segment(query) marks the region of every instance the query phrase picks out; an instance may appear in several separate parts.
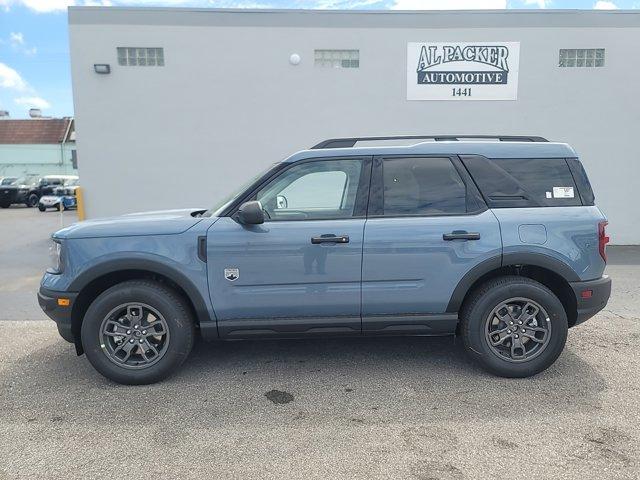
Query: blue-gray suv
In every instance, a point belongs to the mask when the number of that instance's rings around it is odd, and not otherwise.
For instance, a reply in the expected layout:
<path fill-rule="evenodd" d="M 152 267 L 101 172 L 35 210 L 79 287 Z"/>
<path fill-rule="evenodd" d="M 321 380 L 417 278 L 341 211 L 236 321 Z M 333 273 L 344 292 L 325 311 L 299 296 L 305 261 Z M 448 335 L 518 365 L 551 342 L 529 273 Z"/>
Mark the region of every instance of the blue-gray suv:
<path fill-rule="evenodd" d="M 210 210 L 197 209 L 164 211 L 81 222 L 53 234 L 52 263 L 42 280 L 38 298 L 42 309 L 56 322 L 60 334 L 103 375 L 122 384 L 144 384 L 159 381 L 175 371 L 188 356 L 197 334 L 206 340 L 309 337 L 333 335 L 460 335 L 470 355 L 489 371 L 505 377 L 526 377 L 544 370 L 559 358 L 570 328 L 597 314 L 608 302 L 612 281 L 604 274 L 607 221 L 594 202 L 594 193 L 575 151 L 566 144 L 549 142 L 539 137 L 413 136 L 330 139 L 278 163 Z M 377 146 L 391 139 L 414 143 L 408 146 Z"/>

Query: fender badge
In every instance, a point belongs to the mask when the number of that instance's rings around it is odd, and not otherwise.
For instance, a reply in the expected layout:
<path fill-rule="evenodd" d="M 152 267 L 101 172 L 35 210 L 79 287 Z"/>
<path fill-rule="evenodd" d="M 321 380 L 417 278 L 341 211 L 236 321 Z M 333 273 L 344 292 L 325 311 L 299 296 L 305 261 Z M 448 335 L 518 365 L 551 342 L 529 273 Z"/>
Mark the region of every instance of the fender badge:
<path fill-rule="evenodd" d="M 232 282 L 238 279 L 239 277 L 239 269 L 237 268 L 225 268 L 224 271 L 224 276 L 228 281 Z"/>

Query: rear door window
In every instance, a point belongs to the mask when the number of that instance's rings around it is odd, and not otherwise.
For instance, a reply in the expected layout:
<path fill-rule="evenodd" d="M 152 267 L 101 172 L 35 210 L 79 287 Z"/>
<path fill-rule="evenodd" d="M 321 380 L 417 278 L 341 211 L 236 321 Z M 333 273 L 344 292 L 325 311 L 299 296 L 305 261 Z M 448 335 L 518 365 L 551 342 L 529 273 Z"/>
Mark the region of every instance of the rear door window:
<path fill-rule="evenodd" d="M 572 206 L 583 205 L 572 173 L 565 158 L 525 159 L 489 159 L 479 156 L 462 156 L 462 160 L 477 184 L 491 208 L 555 206 Z"/>
<path fill-rule="evenodd" d="M 383 166 L 383 211 L 385 216 L 418 215 L 446 215 L 467 213 L 467 197 L 466 186 L 449 158 L 431 158 L 417 157 L 415 158 L 396 158 L 384 159 Z"/>

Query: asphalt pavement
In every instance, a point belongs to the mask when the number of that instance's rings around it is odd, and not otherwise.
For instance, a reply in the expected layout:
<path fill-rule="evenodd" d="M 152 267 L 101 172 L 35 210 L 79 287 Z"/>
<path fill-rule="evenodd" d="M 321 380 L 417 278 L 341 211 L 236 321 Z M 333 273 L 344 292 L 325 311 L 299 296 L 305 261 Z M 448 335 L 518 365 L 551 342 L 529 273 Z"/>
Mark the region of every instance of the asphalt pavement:
<path fill-rule="evenodd" d="M 0 479 L 194 478 L 461 479 L 640 479 L 640 293 L 640 247 L 611 248 L 608 273 L 614 280 L 613 296 L 606 310 L 582 326 L 570 330 L 566 350 L 550 369 L 530 379 L 501 379 L 483 372 L 464 355 L 461 342 L 450 338 L 395 338 L 199 343 L 179 373 L 160 384 L 137 387 L 120 386 L 103 378 L 58 335 L 53 323 L 40 312 L 35 295 L 41 274 L 47 263 L 47 237 L 61 224 L 75 222 L 75 213 L 40 212 L 18 207 L 0 211 Z"/>

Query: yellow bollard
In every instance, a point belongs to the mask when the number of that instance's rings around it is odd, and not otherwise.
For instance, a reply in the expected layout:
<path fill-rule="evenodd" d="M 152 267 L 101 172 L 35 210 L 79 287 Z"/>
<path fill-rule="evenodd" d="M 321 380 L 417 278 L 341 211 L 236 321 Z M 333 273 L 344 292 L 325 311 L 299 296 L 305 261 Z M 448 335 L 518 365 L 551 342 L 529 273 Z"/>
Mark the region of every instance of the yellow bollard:
<path fill-rule="evenodd" d="M 82 187 L 78 187 L 75 192 L 76 196 L 77 208 L 78 221 L 83 221 L 85 218 L 84 202 L 83 197 L 83 191 Z"/>

